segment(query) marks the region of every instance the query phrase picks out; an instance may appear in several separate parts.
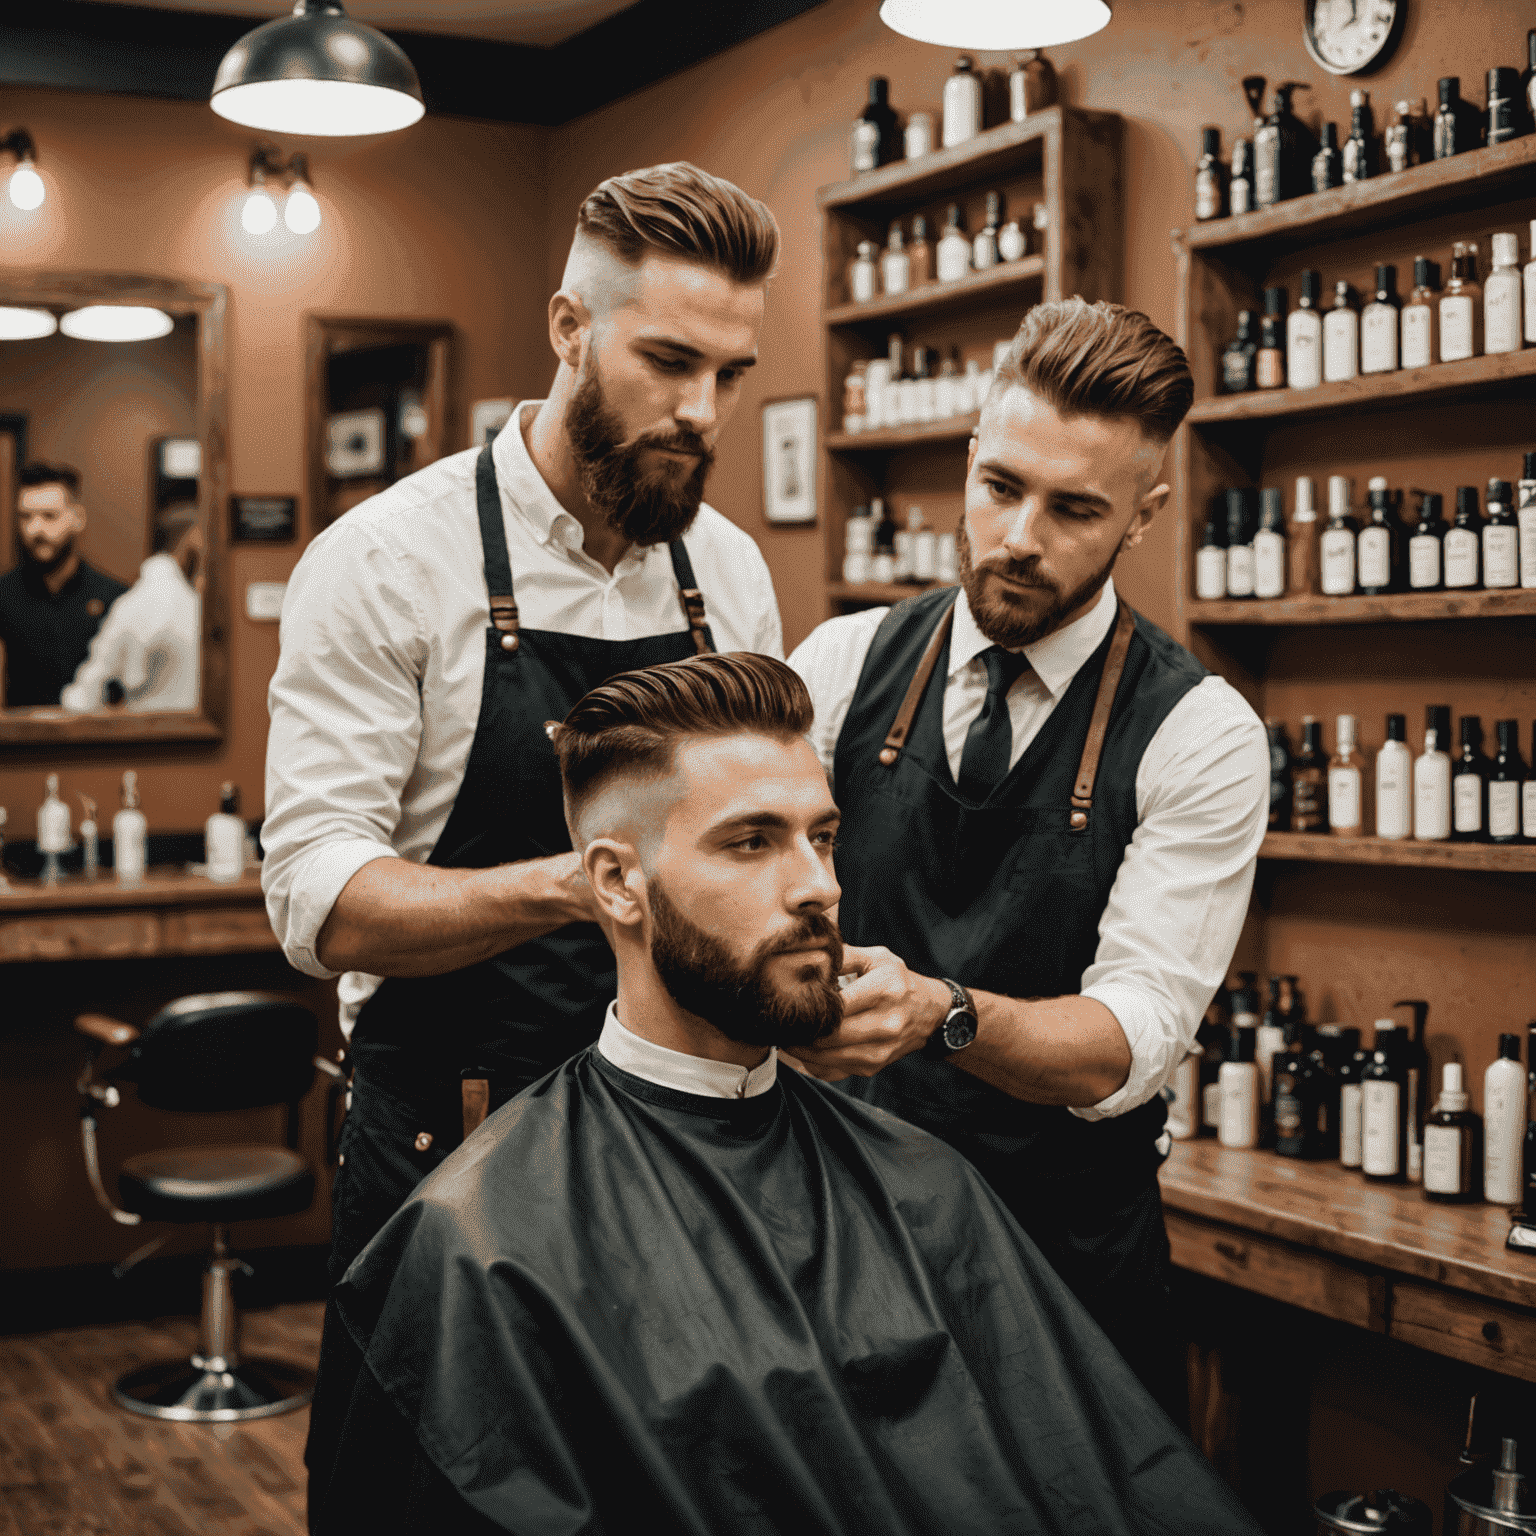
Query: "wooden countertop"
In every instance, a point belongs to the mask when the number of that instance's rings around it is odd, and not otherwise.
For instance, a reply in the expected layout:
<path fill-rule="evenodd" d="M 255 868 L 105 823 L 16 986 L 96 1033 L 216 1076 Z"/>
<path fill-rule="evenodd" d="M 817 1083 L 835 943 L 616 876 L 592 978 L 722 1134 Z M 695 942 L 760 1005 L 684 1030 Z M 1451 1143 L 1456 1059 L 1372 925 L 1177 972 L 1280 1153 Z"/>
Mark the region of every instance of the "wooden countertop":
<path fill-rule="evenodd" d="M 1307 1162 L 1284 1158 L 1269 1152 L 1229 1149 L 1210 1139 L 1176 1142 L 1159 1175 L 1165 1204 L 1169 1209 L 1274 1237 L 1319 1251 L 1526 1307 L 1536 1307 L 1536 1256 L 1506 1250 L 1510 1219 L 1507 1208 L 1485 1204 L 1458 1206 L 1428 1202 L 1417 1185 L 1376 1185 L 1335 1162 Z"/>
<path fill-rule="evenodd" d="M 149 868 L 141 884 L 120 884 L 110 872 L 90 881 L 79 875 L 66 875 L 54 884 L 9 875 L 5 888 L 0 888 L 0 917 L 27 912 L 63 912 L 131 908 L 239 905 L 262 901 L 260 870 L 247 870 L 238 881 L 223 883 L 185 872 L 181 865 Z"/>

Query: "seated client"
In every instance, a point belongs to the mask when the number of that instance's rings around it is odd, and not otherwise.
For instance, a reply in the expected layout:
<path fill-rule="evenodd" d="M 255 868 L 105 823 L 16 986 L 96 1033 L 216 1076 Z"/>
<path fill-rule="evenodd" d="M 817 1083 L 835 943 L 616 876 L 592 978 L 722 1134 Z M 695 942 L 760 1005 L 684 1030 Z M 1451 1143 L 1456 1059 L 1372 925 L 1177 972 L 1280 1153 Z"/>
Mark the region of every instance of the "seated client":
<path fill-rule="evenodd" d="M 774 1047 L 810 1043 L 840 1020 L 834 806 L 808 731 L 812 704 L 798 676 L 772 658 L 733 653 L 624 673 L 588 694 L 552 734 L 564 777 L 567 819 L 617 954 L 618 992 L 599 1041 L 496 1112 L 424 1183 L 353 1264 L 337 1290 L 338 1309 L 360 1357 L 345 1427 L 312 1491 L 312 1524 L 319 1531 L 591 1533 L 914 1536 L 918 1533 L 1256 1533 L 1235 1497 L 1167 1419 L 970 1164 L 925 1132 L 779 1065 Z"/>

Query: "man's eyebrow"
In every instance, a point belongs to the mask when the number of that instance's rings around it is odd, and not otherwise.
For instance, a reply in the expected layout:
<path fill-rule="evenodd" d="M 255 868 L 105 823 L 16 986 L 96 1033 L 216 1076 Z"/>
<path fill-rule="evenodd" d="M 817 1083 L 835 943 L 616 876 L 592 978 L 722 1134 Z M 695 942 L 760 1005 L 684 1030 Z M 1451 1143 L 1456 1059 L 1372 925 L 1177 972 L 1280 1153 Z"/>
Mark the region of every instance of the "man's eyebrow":
<path fill-rule="evenodd" d="M 640 336 L 636 339 L 638 344 L 664 348 L 694 360 L 702 360 L 705 355 L 701 350 L 687 343 L 669 338 Z M 753 368 L 757 362 L 757 356 L 744 356 L 729 360 L 724 366 L 739 369 Z"/>
<path fill-rule="evenodd" d="M 708 836 L 717 837 L 757 830 L 791 831 L 791 820 L 780 813 L 765 810 L 747 812 L 726 819 L 709 828 Z M 828 806 L 815 816 L 811 822 L 813 829 L 841 822 L 841 811 L 835 806 Z"/>

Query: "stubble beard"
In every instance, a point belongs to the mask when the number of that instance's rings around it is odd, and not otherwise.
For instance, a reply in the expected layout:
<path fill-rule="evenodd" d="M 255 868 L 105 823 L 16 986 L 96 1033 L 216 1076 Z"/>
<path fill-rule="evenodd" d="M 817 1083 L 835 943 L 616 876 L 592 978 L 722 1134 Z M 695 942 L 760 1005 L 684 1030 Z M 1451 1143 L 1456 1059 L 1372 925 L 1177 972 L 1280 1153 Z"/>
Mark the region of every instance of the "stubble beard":
<path fill-rule="evenodd" d="M 75 550 L 74 538 L 72 534 L 58 548 L 55 554 L 45 559 L 37 557 L 29 546 L 23 542 L 22 548 L 28 562 L 44 577 L 51 576 L 63 566 L 72 556 Z"/>
<path fill-rule="evenodd" d="M 1084 604 L 1110 577 L 1120 552 L 1118 543 L 1103 567 L 1069 592 L 1042 575 L 1038 556 L 1022 563 L 990 555 L 980 571 L 973 562 L 963 515 L 957 532 L 957 574 L 978 628 L 990 642 L 1013 651 L 1036 642 L 1055 631 L 1066 617 Z M 1001 575 L 1049 595 L 1044 608 L 1033 614 L 1012 602 L 1005 588 L 988 590 L 987 575 Z"/>

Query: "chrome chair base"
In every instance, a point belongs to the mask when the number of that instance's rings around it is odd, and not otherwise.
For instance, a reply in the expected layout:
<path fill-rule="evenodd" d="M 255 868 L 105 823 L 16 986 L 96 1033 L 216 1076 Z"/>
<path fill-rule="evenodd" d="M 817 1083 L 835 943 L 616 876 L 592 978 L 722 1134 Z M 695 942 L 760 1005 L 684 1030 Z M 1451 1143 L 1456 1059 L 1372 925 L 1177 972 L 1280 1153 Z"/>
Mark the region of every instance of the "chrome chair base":
<path fill-rule="evenodd" d="M 190 1360 L 161 1361 L 125 1374 L 112 1386 L 112 1396 L 121 1407 L 140 1415 L 183 1422 L 216 1423 L 245 1421 L 283 1414 L 307 1405 L 314 1391 L 315 1372 L 271 1358 L 243 1359 L 233 1366 L 221 1359 L 193 1355 Z"/>

